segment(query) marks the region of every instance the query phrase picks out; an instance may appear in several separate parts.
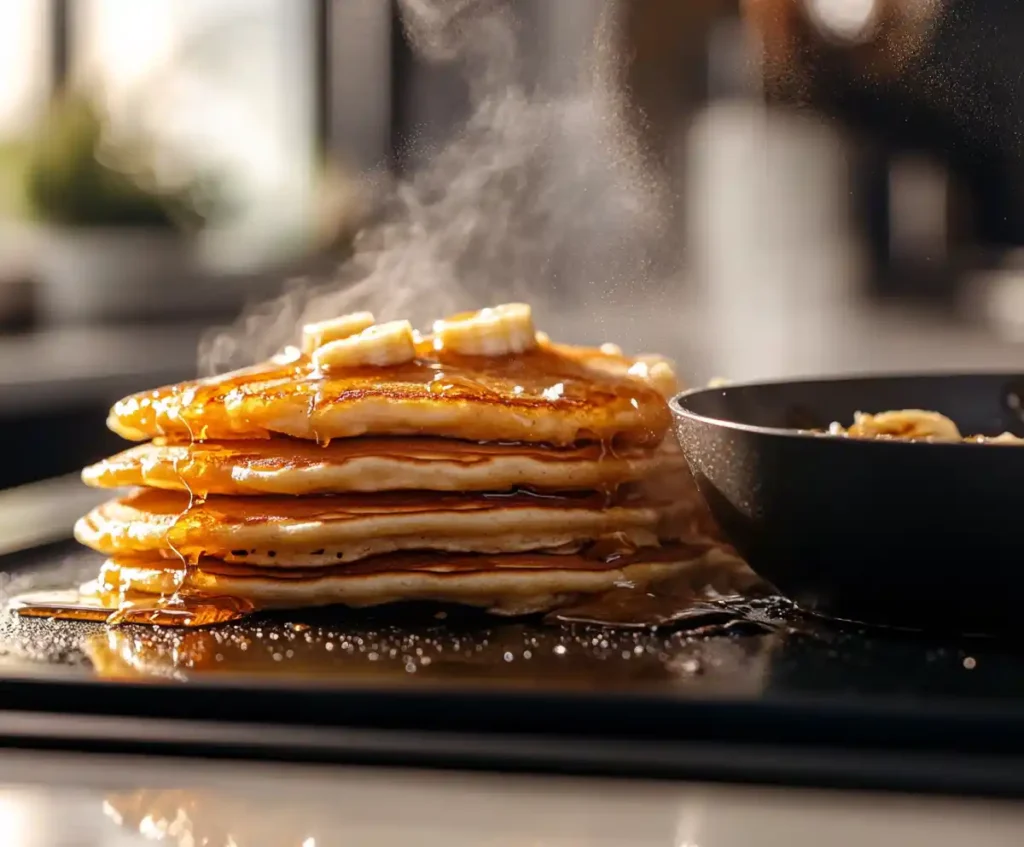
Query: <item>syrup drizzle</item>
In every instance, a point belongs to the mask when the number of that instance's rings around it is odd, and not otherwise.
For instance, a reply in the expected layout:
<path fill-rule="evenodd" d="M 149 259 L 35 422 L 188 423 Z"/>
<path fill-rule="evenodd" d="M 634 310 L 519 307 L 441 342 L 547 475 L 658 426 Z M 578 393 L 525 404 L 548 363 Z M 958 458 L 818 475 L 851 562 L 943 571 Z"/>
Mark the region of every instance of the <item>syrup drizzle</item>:
<path fill-rule="evenodd" d="M 175 459 L 175 471 L 188 496 L 187 505 L 169 528 L 164 538 L 165 545 L 182 564 L 173 592 L 156 595 L 148 595 L 137 592 L 128 593 L 120 583 L 116 586 L 101 586 L 98 593 L 104 604 L 115 609 L 105 620 L 107 625 L 136 624 L 189 627 L 213 625 L 239 619 L 253 612 L 256 607 L 252 602 L 243 598 L 205 594 L 195 589 L 196 566 L 194 560 L 180 549 L 175 537 L 175 529 L 186 522 L 195 509 L 205 502 L 206 497 L 197 497 L 178 469 L 179 459 Z M 182 422 L 188 432 L 190 446 L 197 442 L 194 431 L 188 420 L 183 417 Z"/>
<path fill-rule="evenodd" d="M 83 586 L 77 591 L 37 592 L 14 598 L 9 606 L 20 616 L 98 622 L 112 626 L 139 624 L 173 627 L 199 627 L 225 623 L 246 617 L 256 610 L 256 605 L 245 598 L 204 593 L 196 588 L 196 564 L 180 548 L 174 536 L 175 528 L 186 523 L 195 510 L 205 502 L 205 498 L 197 496 L 177 466 L 182 457 L 175 457 L 174 470 L 188 497 L 187 505 L 176 517 L 163 539 L 167 549 L 181 562 L 181 568 L 173 570 L 175 583 L 171 591 L 159 594 L 149 594 L 131 590 L 118 581 L 115 585 L 102 572 L 99 579 Z M 190 446 L 197 442 L 191 424 L 183 418 L 182 423 L 188 428 Z"/>

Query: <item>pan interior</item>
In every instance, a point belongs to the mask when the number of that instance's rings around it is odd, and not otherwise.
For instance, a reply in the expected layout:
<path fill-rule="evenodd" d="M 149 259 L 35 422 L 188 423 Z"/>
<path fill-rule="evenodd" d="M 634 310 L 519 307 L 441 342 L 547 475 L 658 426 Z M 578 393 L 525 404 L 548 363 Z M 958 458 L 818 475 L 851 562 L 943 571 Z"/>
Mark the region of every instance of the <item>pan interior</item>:
<path fill-rule="evenodd" d="M 996 435 L 1005 432 L 1024 437 L 1024 375 L 1011 373 L 862 377 L 828 380 L 801 381 L 740 385 L 689 392 L 672 401 L 678 410 L 723 422 L 781 430 L 826 429 L 834 420 L 848 425 L 856 411 L 877 412 L 910 408 L 936 411 L 951 418 L 963 433 Z"/>

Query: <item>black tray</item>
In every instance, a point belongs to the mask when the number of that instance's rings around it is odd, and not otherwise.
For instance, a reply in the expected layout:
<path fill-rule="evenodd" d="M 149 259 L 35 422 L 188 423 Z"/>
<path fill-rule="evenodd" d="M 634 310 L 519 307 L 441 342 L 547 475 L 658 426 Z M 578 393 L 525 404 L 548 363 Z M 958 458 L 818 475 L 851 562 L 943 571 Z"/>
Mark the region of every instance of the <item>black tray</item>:
<path fill-rule="evenodd" d="M 894 632 L 841 627 L 794 617 L 769 602 L 749 616 L 761 622 L 678 631 L 610 630 L 579 625 L 556 629 L 533 621 L 499 624 L 480 615 L 420 606 L 361 612 L 334 609 L 267 617 L 217 630 L 178 632 L 4 618 L 0 622 L 0 744 L 24 747 L 613 774 L 1024 796 L 1024 664 L 1019 643 L 991 640 L 937 641 Z M 96 560 L 64 543 L 0 559 L 10 578 L 8 587 L 72 578 L 76 569 L 95 572 Z M 89 653 L 103 661 L 107 679 L 94 674 Z"/>

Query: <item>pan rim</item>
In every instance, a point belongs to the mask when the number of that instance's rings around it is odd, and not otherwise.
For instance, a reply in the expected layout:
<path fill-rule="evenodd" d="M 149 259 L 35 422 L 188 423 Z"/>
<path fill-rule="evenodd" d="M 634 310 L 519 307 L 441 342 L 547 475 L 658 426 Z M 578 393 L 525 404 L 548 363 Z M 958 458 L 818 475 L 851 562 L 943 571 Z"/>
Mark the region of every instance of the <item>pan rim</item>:
<path fill-rule="evenodd" d="M 847 438 L 801 430 L 757 425 L 700 414 L 686 407 L 684 403 L 694 397 L 713 392 L 725 392 L 735 389 L 764 388 L 787 386 L 854 383 L 879 380 L 896 381 L 909 381 L 927 379 L 999 378 L 1024 380 L 1024 370 L 1017 369 L 1001 371 L 967 370 L 961 371 L 883 372 L 788 379 L 759 380 L 735 382 L 720 386 L 701 386 L 684 390 L 669 399 L 669 407 L 675 417 L 729 430 L 785 439 L 849 445 L 845 449 L 863 449 L 863 445 L 875 445 L 877 449 L 927 449 L 943 451 L 1015 446 L 962 441 L 958 442 L 933 442 L 921 441 Z"/>

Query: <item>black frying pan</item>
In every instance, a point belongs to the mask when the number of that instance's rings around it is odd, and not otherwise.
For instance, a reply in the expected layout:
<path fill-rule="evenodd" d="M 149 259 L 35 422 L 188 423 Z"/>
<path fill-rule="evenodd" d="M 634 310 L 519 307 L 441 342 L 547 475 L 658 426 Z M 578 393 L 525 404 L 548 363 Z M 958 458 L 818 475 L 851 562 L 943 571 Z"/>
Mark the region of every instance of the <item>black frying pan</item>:
<path fill-rule="evenodd" d="M 757 571 L 802 606 L 829 616 L 887 625 L 966 632 L 991 632 L 1024 626 L 1024 446 L 872 441 L 817 436 L 796 430 L 825 429 L 833 420 L 848 425 L 856 411 L 875 412 L 908 408 L 936 410 L 952 418 L 964 434 L 1024 433 L 1024 374 L 979 374 L 877 377 L 744 385 L 686 391 L 671 402 L 677 435 L 699 486 L 724 532 Z"/>

